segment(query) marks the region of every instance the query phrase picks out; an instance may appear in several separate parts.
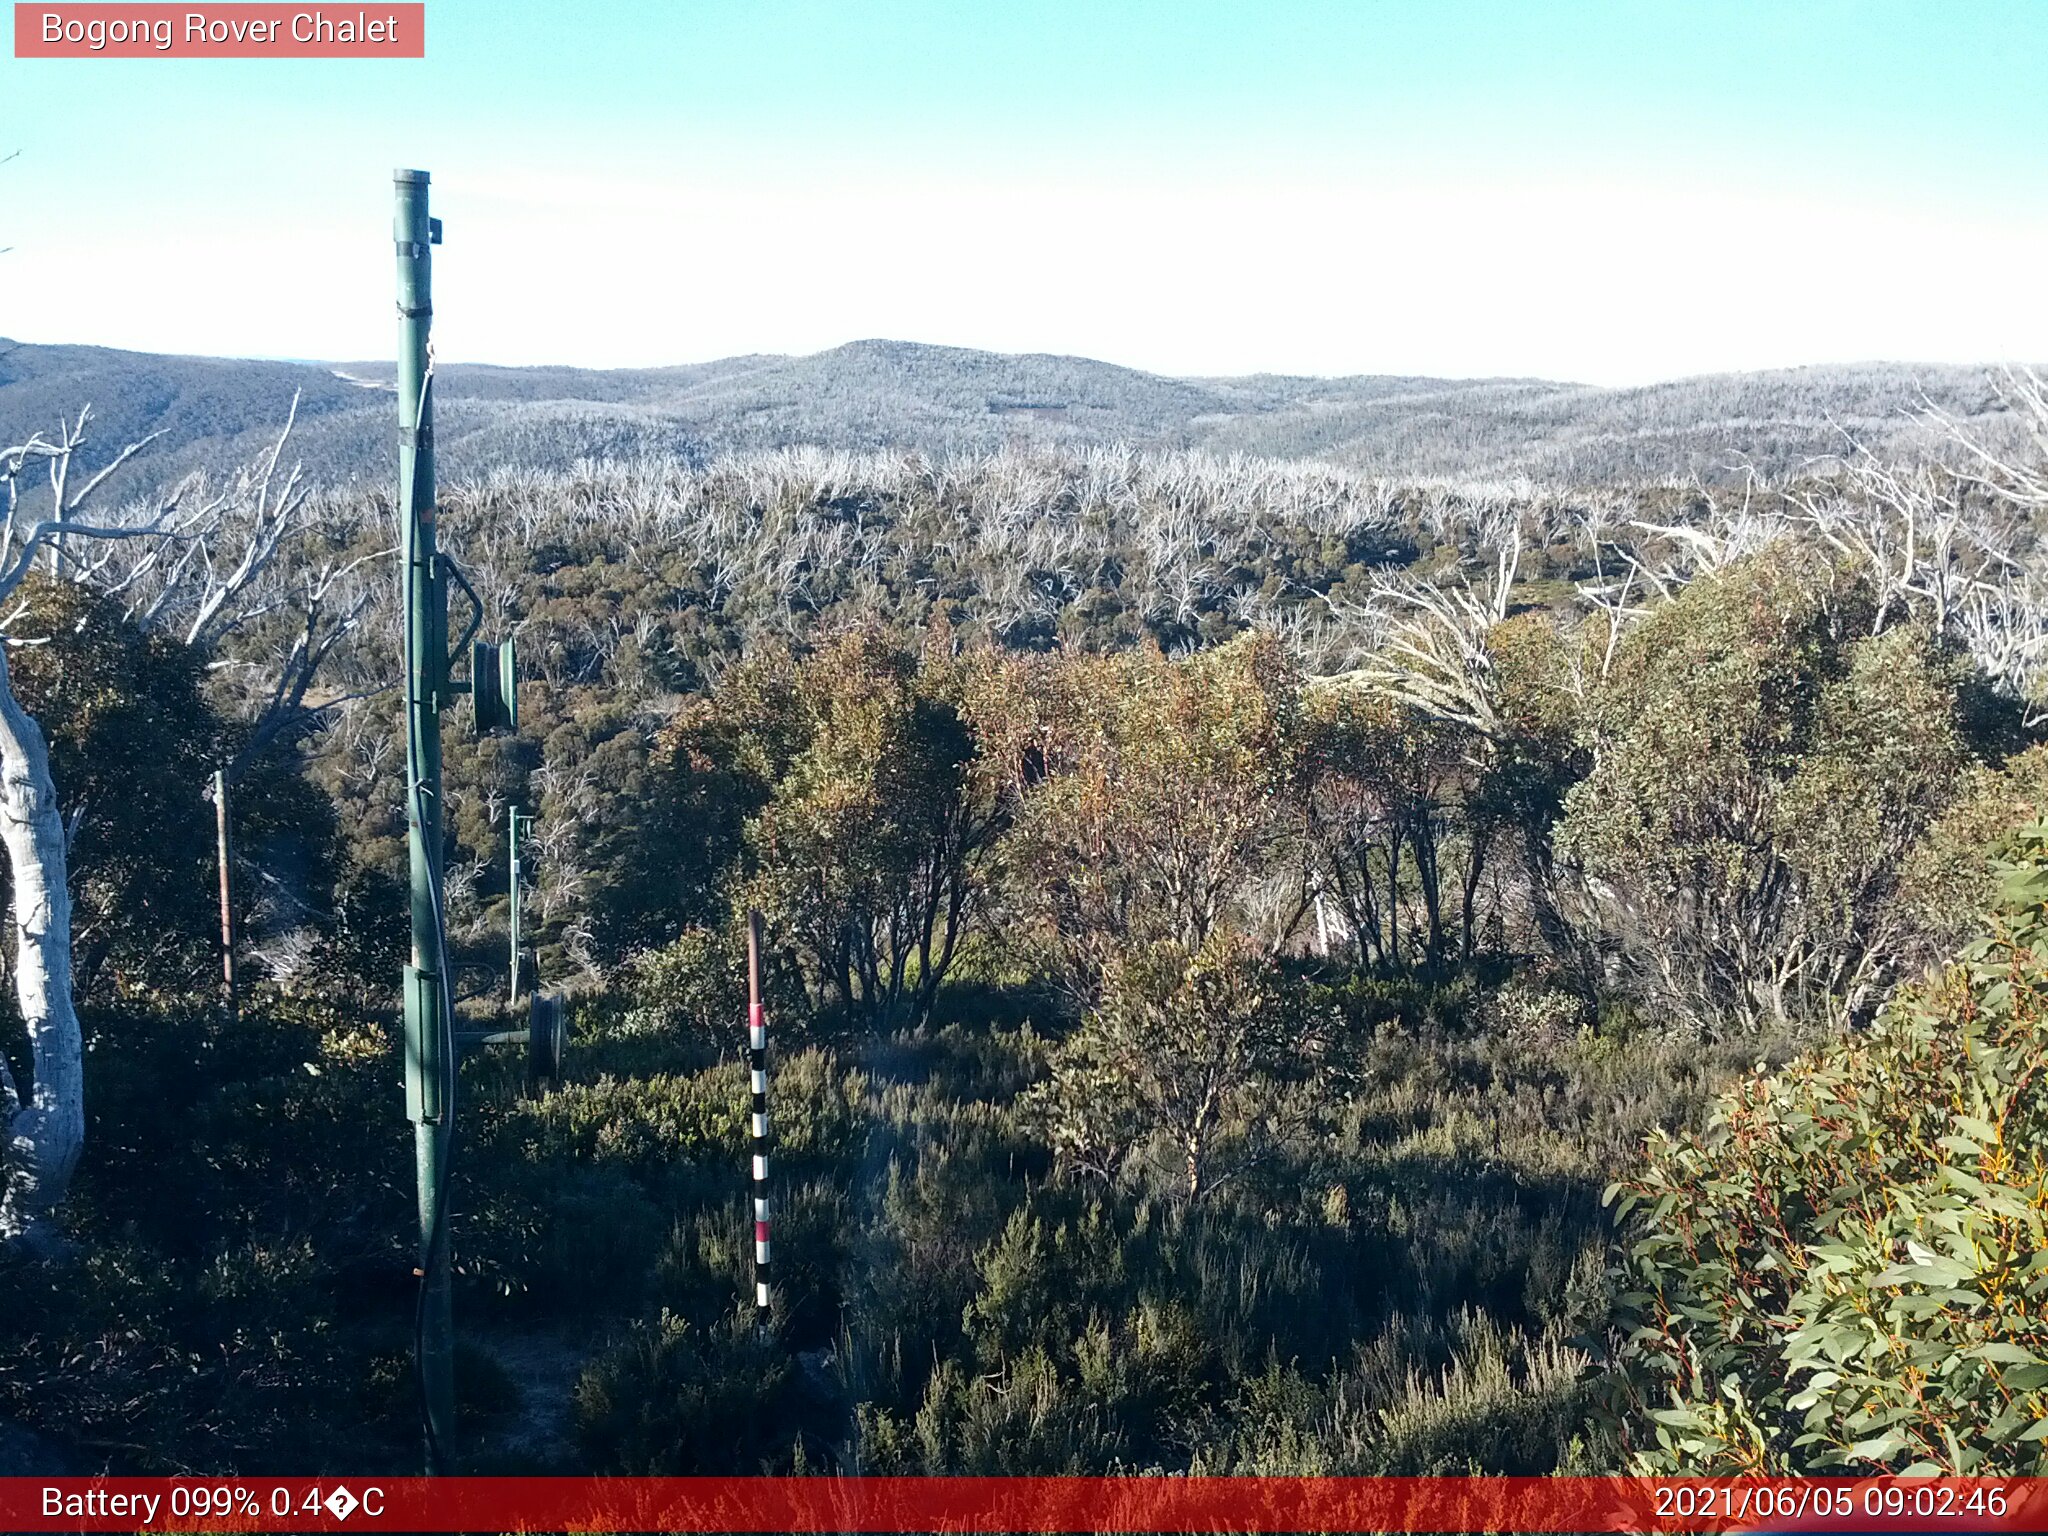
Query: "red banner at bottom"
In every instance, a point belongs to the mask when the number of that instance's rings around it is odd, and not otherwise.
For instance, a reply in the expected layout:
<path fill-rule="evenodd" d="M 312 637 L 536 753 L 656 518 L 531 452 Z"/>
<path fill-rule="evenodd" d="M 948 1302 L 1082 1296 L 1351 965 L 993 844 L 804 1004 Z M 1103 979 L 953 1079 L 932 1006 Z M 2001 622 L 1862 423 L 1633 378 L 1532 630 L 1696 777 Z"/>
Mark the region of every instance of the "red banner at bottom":
<path fill-rule="evenodd" d="M 2012 1532 L 2048 1530 L 2048 1479 L 1956 1479 L 1302 1478 L 1165 1476 L 1109 1478 L 264 1478 L 0 1478 L 0 1528 L 8 1531 L 385 1532 L 1414 1532 Z"/>

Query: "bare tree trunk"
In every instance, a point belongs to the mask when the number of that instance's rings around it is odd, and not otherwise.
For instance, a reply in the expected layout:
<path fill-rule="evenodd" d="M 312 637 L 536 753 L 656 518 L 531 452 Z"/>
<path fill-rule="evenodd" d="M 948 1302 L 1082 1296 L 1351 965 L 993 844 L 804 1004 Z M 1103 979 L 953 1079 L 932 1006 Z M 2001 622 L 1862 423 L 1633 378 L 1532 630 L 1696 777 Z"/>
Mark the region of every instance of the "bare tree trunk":
<path fill-rule="evenodd" d="M 34 1079 L 25 1104 L 15 1103 L 5 1132 L 9 1156 L 4 1193 L 0 1193 L 0 1240 L 24 1236 L 62 1200 L 82 1149 L 84 1134 L 81 1031 L 71 998 L 71 919 L 65 837 L 43 734 L 13 696 L 3 654 L 0 650 L 0 843 L 4 843 L 11 877 L 16 938 L 15 977 L 18 1003 L 31 1047 Z"/>
<path fill-rule="evenodd" d="M 1467 862 L 1462 889 L 1461 916 L 1461 959 L 1468 964 L 1473 960 L 1476 948 L 1476 899 L 1481 883 L 1491 840 L 1491 831 L 1475 827 L 1468 836 Z"/>

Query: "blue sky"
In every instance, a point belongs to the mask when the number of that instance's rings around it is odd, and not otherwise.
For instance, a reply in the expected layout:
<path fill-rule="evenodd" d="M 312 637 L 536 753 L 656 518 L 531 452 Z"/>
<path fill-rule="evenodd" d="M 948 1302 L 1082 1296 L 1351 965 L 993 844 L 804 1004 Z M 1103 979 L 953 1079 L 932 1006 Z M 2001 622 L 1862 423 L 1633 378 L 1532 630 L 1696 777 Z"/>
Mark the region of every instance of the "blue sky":
<path fill-rule="evenodd" d="M 389 169 L 426 166 L 449 234 L 437 271 L 440 355 L 512 363 L 660 364 L 746 352 L 802 352 L 874 334 L 1011 351 L 1071 351 L 1168 372 L 1530 374 L 1617 384 L 1721 369 L 1877 358 L 1966 361 L 2048 357 L 2048 164 L 2033 102 L 2048 71 L 2048 2 L 1573 3 L 1569 0 L 1089 0 L 584 0 L 429 0 L 425 61 L 0 60 L 0 211 L 0 335 L 205 353 L 350 358 L 390 351 Z"/>

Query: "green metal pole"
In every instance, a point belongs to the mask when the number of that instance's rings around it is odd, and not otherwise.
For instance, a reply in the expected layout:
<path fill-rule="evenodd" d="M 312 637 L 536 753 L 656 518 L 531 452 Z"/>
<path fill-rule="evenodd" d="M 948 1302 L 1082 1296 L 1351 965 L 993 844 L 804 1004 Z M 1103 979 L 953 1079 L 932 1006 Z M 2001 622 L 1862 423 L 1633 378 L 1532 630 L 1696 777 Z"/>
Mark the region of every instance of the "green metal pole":
<path fill-rule="evenodd" d="M 509 869 L 510 1002 L 515 1005 L 519 1002 L 521 975 L 521 905 L 522 865 L 520 846 L 523 816 L 517 804 L 510 806 L 508 819 Z"/>
<path fill-rule="evenodd" d="M 399 476 L 406 638 L 408 808 L 412 950 L 405 976 L 405 1038 L 408 1115 L 415 1125 L 421 1290 L 416 1343 L 423 1404 L 426 1471 L 438 1475 L 451 1463 L 455 1431 L 450 1250 L 446 1207 L 446 1165 L 454 1048 L 447 1025 L 440 904 L 442 845 L 440 705 L 448 695 L 446 585 L 436 552 L 435 475 L 429 369 L 431 310 L 430 251 L 439 229 L 428 213 L 428 175 L 425 171 L 394 171 L 399 339 L 396 380 L 399 416 Z"/>

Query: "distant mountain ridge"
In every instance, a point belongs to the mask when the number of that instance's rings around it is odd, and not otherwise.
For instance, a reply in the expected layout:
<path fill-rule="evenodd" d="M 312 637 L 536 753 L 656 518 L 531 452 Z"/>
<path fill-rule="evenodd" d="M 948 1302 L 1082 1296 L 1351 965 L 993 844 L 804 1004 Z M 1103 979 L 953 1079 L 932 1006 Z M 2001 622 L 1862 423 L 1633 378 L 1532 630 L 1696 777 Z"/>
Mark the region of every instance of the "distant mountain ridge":
<path fill-rule="evenodd" d="M 751 355 L 649 370 L 443 365 L 437 376 L 437 426 L 444 475 L 465 476 L 500 466 L 554 468 L 585 458 L 679 455 L 698 462 L 725 451 L 806 443 L 844 449 L 987 450 L 1010 442 L 1105 443 L 1322 460 L 1395 478 L 1527 476 L 1540 481 L 1597 483 L 1692 476 L 1725 479 L 1747 465 L 1778 475 L 1858 441 L 1877 448 L 1925 433 L 1915 414 L 1930 404 L 1967 421 L 1999 413 L 1988 368 L 1877 363 L 1716 375 L 1623 389 L 1524 379 L 1457 380 L 1402 376 L 1174 378 L 1084 358 L 865 340 L 808 356 Z M 295 390 L 301 397 L 293 450 L 313 475 L 332 481 L 385 478 L 391 445 L 390 362 L 295 363 L 180 356 L 0 341 L 0 440 L 15 441 L 90 403 L 97 455 L 154 430 L 164 434 L 131 484 L 139 488 L 200 465 L 237 463 L 274 435 Z"/>

